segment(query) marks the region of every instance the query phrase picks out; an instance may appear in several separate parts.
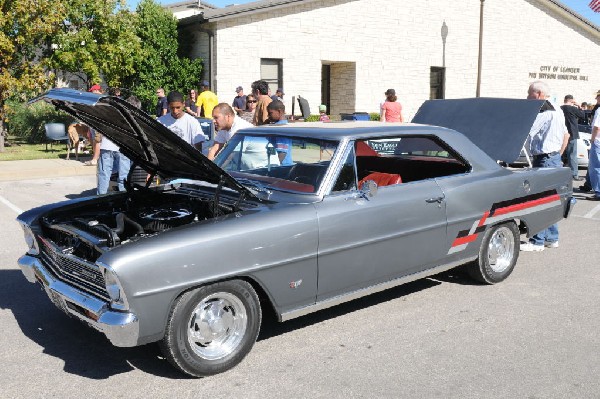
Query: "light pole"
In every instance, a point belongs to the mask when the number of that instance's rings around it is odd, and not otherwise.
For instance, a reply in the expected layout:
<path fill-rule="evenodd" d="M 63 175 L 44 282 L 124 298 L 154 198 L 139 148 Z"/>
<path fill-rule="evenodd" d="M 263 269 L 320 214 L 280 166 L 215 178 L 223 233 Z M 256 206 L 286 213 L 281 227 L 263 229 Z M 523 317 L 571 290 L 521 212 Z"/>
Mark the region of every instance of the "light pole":
<path fill-rule="evenodd" d="M 446 43 L 446 39 L 448 35 L 448 27 L 445 22 L 444 20 L 441 29 L 441 35 L 443 43 L 443 61 L 442 66 L 445 67 L 445 53 Z"/>
<path fill-rule="evenodd" d="M 483 26 L 483 22 L 484 0 L 480 0 L 480 17 L 479 38 L 479 42 L 478 65 L 477 77 L 476 92 L 476 97 L 480 97 L 481 76 L 482 60 L 482 48 Z"/>

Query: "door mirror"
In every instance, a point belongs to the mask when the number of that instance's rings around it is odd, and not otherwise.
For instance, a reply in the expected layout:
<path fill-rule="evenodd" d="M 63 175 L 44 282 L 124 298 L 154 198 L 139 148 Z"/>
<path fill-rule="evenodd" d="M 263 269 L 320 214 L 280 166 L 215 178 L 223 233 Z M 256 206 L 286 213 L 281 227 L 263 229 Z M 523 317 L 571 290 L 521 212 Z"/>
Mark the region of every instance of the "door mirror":
<path fill-rule="evenodd" d="M 362 196 L 366 198 L 373 197 L 377 194 L 378 188 L 378 187 L 377 183 L 373 180 L 366 180 L 362 185 L 362 187 L 360 191 Z"/>

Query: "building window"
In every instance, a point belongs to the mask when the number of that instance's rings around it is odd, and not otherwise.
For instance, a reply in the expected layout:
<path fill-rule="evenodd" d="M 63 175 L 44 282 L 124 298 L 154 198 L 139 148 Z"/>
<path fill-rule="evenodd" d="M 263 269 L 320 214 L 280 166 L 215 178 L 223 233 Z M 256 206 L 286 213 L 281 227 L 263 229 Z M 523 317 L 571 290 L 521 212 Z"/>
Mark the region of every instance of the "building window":
<path fill-rule="evenodd" d="M 282 59 L 270 59 L 263 58 L 261 61 L 261 67 L 260 69 L 261 79 L 266 81 L 268 84 L 272 94 L 276 94 L 275 93 L 278 87 L 283 87 L 283 78 L 282 63 Z"/>
<path fill-rule="evenodd" d="M 445 99 L 445 67 L 430 67 L 430 99 Z"/>

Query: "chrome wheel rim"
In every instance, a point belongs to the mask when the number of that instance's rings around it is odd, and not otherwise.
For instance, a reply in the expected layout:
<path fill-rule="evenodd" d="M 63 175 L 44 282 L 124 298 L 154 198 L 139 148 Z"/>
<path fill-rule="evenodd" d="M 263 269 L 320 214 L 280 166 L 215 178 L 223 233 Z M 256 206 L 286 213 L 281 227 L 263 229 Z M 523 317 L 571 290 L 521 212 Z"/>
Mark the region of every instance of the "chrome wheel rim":
<path fill-rule="evenodd" d="M 237 296 L 225 292 L 220 292 L 209 295 L 205 298 L 195 307 L 190 316 L 187 329 L 188 341 L 195 354 L 207 360 L 214 360 L 222 358 L 233 352 L 240 344 L 245 334 L 247 326 L 247 315 L 246 308 Z"/>
<path fill-rule="evenodd" d="M 490 267 L 494 272 L 499 273 L 504 271 L 510 266 L 513 259 L 514 259 L 515 247 L 514 238 L 512 230 L 507 227 L 499 227 L 493 234 L 489 242 L 487 254 L 488 254 L 488 263 Z"/>

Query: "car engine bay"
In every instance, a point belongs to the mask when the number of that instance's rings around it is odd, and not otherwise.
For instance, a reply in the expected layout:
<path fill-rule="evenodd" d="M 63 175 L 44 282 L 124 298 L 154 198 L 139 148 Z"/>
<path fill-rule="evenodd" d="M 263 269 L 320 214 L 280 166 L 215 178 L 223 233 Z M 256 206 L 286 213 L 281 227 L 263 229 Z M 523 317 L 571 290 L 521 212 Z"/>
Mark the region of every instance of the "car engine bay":
<path fill-rule="evenodd" d="M 218 192 L 212 193 L 188 185 L 166 186 L 159 187 L 131 189 L 126 193 L 108 196 L 51 211 L 40 220 L 44 237 L 50 239 L 57 248 L 52 249 L 93 262 L 104 252 L 112 248 L 180 226 L 210 219 L 240 210 L 240 200 L 234 201 L 228 198 L 218 198 Z M 245 207 L 251 205 L 244 203 Z"/>

